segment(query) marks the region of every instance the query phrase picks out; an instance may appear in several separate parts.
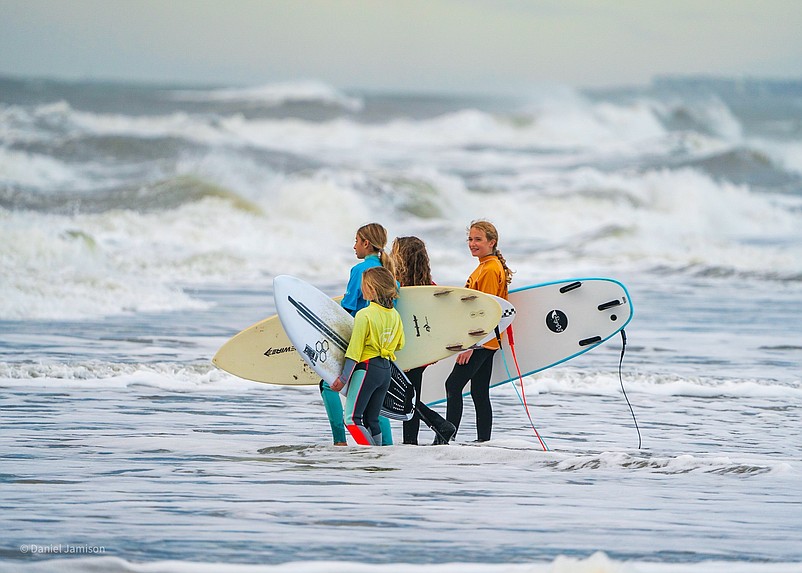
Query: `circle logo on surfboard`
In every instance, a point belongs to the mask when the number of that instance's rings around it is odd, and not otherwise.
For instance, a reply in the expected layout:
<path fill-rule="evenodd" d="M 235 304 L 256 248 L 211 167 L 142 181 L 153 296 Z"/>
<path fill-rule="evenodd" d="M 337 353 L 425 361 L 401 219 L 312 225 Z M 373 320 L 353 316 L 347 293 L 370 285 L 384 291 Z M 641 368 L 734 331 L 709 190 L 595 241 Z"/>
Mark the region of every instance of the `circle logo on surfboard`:
<path fill-rule="evenodd" d="M 548 312 L 545 319 L 546 325 L 553 333 L 562 333 L 568 328 L 568 318 L 566 314 L 558 309 L 555 309 Z"/>

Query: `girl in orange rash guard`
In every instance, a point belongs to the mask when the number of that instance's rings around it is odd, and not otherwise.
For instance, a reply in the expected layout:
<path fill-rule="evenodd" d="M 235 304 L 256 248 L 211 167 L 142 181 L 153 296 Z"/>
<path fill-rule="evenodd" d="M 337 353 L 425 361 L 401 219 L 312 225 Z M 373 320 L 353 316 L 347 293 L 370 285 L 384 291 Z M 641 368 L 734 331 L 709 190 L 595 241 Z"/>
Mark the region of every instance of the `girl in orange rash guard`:
<path fill-rule="evenodd" d="M 482 442 L 490 440 L 492 427 L 492 409 L 489 392 L 493 363 L 493 356 L 500 346 L 495 338 L 480 348 L 465 351 L 457 356 L 457 362 L 445 383 L 447 402 L 446 417 L 458 430 L 463 410 L 463 390 L 469 381 L 471 382 L 471 395 L 476 411 L 477 441 Z M 479 259 L 479 264 L 467 280 L 466 287 L 506 299 L 508 295 L 508 286 L 512 279 L 512 273 L 498 248 L 498 233 L 494 225 L 486 220 L 472 221 L 469 229 L 467 243 L 472 255 Z"/>

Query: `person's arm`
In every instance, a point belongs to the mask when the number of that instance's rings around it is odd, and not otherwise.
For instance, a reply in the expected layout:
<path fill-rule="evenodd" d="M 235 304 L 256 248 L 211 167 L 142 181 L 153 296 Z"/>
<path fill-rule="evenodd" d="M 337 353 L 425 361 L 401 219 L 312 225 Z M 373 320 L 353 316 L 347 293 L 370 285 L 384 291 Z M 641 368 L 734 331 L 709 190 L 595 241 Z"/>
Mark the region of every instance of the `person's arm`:
<path fill-rule="evenodd" d="M 342 389 L 353 374 L 357 364 L 357 362 L 349 358 L 346 358 L 340 375 L 330 386 L 331 389 L 338 392 Z"/>
<path fill-rule="evenodd" d="M 346 350 L 344 366 L 340 375 L 330 386 L 332 390 L 338 391 L 341 390 L 350 378 L 357 363 L 361 360 L 365 345 L 366 338 L 368 333 L 368 323 L 367 314 L 363 311 L 356 314 L 354 322 L 354 326 L 347 350 Z"/>
<path fill-rule="evenodd" d="M 361 286 L 362 274 L 360 265 L 356 265 L 351 269 L 348 283 L 346 287 L 346 291 L 340 304 L 347 311 L 354 317 L 359 304 L 359 299 L 361 296 Z"/>
<path fill-rule="evenodd" d="M 456 360 L 457 364 L 463 365 L 468 363 L 473 353 L 473 348 L 457 355 Z"/>

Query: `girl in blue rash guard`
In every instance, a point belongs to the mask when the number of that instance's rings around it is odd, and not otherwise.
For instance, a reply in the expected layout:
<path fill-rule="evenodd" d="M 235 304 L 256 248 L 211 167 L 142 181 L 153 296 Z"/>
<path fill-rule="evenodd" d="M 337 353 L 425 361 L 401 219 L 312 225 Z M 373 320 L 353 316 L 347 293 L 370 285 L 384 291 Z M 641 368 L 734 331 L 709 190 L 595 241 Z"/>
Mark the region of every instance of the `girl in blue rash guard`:
<path fill-rule="evenodd" d="M 395 358 L 395 351 L 403 348 L 405 340 L 401 319 L 393 304 L 398 295 L 396 280 L 389 270 L 379 267 L 374 267 L 364 271 L 362 283 L 363 296 L 371 303 L 356 313 L 353 331 L 345 357 L 342 373 L 331 385 L 332 390 L 339 391 L 348 383 L 345 412 L 346 426 L 356 442 L 361 445 L 384 445 L 382 428 L 379 422 L 379 414 L 387 391 L 391 383 L 392 362 Z"/>
<path fill-rule="evenodd" d="M 387 240 L 387 231 L 383 226 L 377 223 L 370 223 L 359 228 L 356 233 L 354 249 L 357 258 L 362 261 L 351 269 L 348 283 L 345 294 L 340 305 L 354 317 L 359 310 L 368 306 L 368 301 L 364 298 L 361 285 L 363 272 L 370 268 L 383 266 L 394 272 L 391 259 L 384 251 Z M 338 392 L 332 390 L 326 382 L 321 381 L 320 390 L 331 429 L 334 445 L 346 445 L 346 430 L 344 422 L 344 413 L 341 400 Z M 392 445 L 392 436 L 390 423 L 388 419 L 380 416 L 380 422 L 382 429 L 382 445 Z"/>

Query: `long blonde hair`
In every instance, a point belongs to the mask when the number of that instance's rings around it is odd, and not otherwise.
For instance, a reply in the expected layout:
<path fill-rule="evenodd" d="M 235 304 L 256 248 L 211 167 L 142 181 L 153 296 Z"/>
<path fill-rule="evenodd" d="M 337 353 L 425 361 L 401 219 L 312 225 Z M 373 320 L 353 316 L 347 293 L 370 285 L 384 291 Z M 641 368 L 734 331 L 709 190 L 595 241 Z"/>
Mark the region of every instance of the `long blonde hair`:
<path fill-rule="evenodd" d="M 493 224 L 486 220 L 476 220 L 471 222 L 468 231 L 474 228 L 483 231 L 488 241 L 494 241 L 494 245 L 492 254 L 496 256 L 504 269 L 507 286 L 511 283 L 514 272 L 507 266 L 506 261 L 502 254 L 498 248 L 498 232 Z"/>
<path fill-rule="evenodd" d="M 381 225 L 377 223 L 371 223 L 361 226 L 357 231 L 357 236 L 364 240 L 367 240 L 379 257 L 381 263 L 384 268 L 388 269 L 393 276 L 395 275 L 395 268 L 392 259 L 384 250 L 387 243 L 387 239 L 388 235 L 386 229 Z"/>
<path fill-rule="evenodd" d="M 361 288 L 364 296 L 370 294 L 372 298 L 368 299 L 387 308 L 393 308 L 393 300 L 398 297 L 398 292 L 395 278 L 389 270 L 383 267 L 372 267 L 367 269 L 363 272 Z"/>

